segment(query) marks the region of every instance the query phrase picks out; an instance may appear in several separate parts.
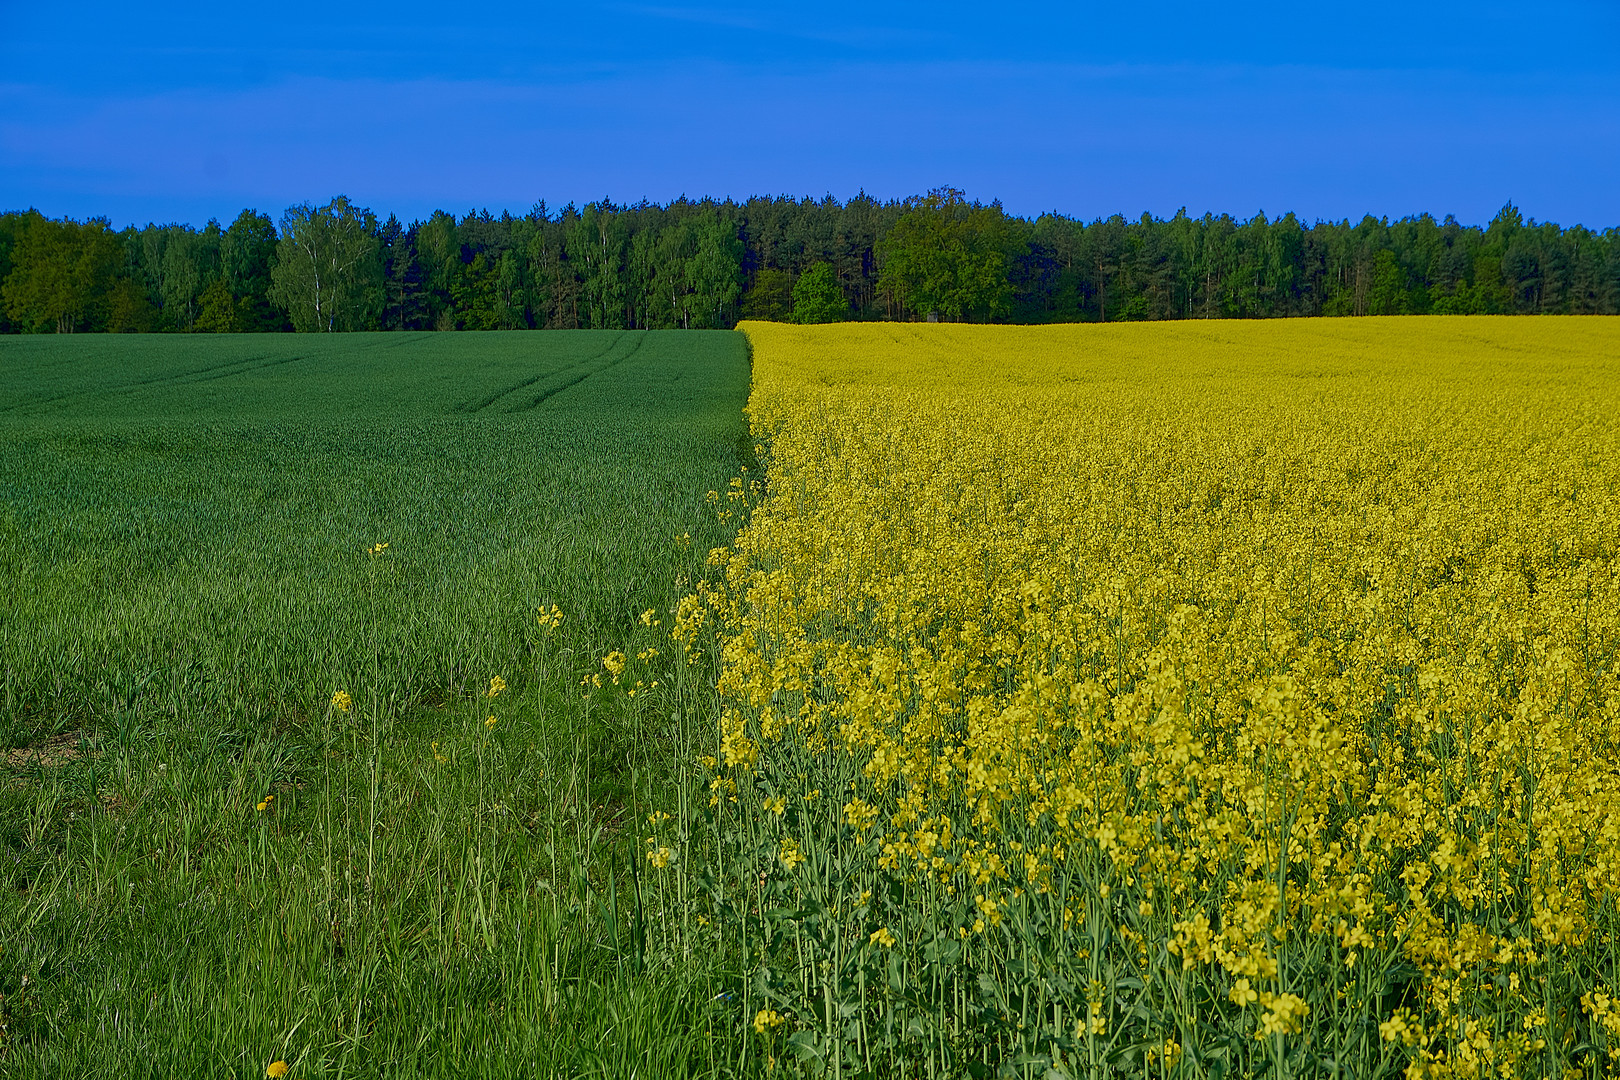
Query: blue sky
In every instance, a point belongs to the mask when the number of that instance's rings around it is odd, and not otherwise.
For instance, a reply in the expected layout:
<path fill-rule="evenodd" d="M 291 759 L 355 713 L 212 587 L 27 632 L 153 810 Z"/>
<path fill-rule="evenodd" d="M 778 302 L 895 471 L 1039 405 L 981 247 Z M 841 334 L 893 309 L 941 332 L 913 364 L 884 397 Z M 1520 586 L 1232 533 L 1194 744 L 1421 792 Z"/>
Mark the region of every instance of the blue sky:
<path fill-rule="evenodd" d="M 1295 212 L 1307 220 L 1427 212 L 1482 224 L 1509 198 L 1537 220 L 1620 226 L 1620 2 L 1404 3 L 1370 0 L 1352 6 L 1194 3 L 807 4 L 446 3 L 123 4 L 0 0 L 0 210 L 33 206 L 52 216 L 106 214 L 116 225 L 232 218 L 245 205 L 269 212 L 338 195 L 409 220 L 441 208 L 526 211 L 532 203 L 765 194 L 901 197 L 947 184 L 1025 215 L 1054 209 L 1070 215 Z"/>

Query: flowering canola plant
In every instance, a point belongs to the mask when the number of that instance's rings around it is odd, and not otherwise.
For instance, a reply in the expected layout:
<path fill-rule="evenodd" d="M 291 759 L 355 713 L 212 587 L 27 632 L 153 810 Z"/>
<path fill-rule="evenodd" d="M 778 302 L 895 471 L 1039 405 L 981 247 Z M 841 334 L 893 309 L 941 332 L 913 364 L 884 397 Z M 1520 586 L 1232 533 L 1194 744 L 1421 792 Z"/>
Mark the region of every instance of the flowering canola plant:
<path fill-rule="evenodd" d="M 723 709 L 705 780 L 715 846 L 707 872 L 719 919 L 754 971 L 749 1005 L 781 1016 L 807 1058 L 872 1071 L 880 1060 L 937 1076 L 993 1067 L 1033 1075 L 1313 1074 L 1443 1076 L 1613 1075 L 1619 1058 L 1620 730 L 1620 320 L 1411 318 L 1032 327 L 743 324 L 755 355 L 750 417 L 768 479 L 733 547 L 710 554 L 717 577 L 683 602 L 675 635 L 719 648 Z"/>

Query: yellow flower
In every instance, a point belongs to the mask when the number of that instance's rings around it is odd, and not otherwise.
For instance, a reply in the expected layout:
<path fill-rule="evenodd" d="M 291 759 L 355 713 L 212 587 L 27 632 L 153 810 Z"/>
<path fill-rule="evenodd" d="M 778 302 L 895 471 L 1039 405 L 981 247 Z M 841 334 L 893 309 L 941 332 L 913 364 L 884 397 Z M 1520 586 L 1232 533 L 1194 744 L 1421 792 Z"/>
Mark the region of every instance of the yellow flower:
<path fill-rule="evenodd" d="M 336 690 L 333 695 L 330 703 L 332 707 L 341 712 L 348 713 L 352 706 L 352 698 L 348 692 L 341 690 Z"/>
<path fill-rule="evenodd" d="M 784 1018 L 777 1012 L 771 1009 L 761 1009 L 754 1019 L 753 1026 L 756 1033 L 762 1035 L 770 1028 L 778 1027 L 784 1022 Z"/>
<path fill-rule="evenodd" d="M 383 553 L 390 545 L 386 541 L 372 545 L 368 550 L 368 554 L 375 557 Z"/>
<path fill-rule="evenodd" d="M 785 811 L 785 800 L 781 797 L 768 797 L 763 802 L 764 808 L 769 812 L 777 816 L 783 815 Z"/>
<path fill-rule="evenodd" d="M 896 939 L 892 932 L 886 926 L 870 934 L 869 943 L 880 945 L 885 948 L 892 948 L 896 942 Z"/>
<path fill-rule="evenodd" d="M 1262 1029 L 1265 1034 L 1282 1034 L 1298 1032 L 1304 1017 L 1310 1012 L 1309 1006 L 1300 998 L 1292 994 L 1281 994 L 1274 997 L 1267 995 L 1267 1000 L 1263 1003 L 1268 1007 L 1262 1018 Z"/>
<path fill-rule="evenodd" d="M 279 1059 L 270 1063 L 266 1069 L 266 1076 L 272 1080 L 279 1080 L 286 1075 L 289 1069 L 289 1064 L 285 1061 Z"/>
<path fill-rule="evenodd" d="M 495 715 L 489 715 L 484 723 L 485 723 L 486 728 L 493 728 L 499 720 Z"/>
<path fill-rule="evenodd" d="M 267 811 L 271 806 L 275 798 L 274 794 L 267 794 L 263 800 L 257 803 L 256 809 L 261 812 Z"/>
<path fill-rule="evenodd" d="M 844 821 L 852 828 L 858 831 L 865 831 L 878 817 L 878 810 L 863 800 L 857 799 L 845 804 L 842 809 Z"/>
<path fill-rule="evenodd" d="M 1299 320 L 1262 326 L 1020 327 L 744 324 L 755 355 L 750 422 L 772 465 L 769 490 L 747 493 L 748 524 L 674 613 L 689 665 L 711 649 L 719 661 L 719 732 L 708 777 L 746 787 L 798 772 L 795 796 L 820 786 L 844 812 L 811 815 L 775 858 L 792 870 L 825 841 L 849 849 L 833 901 L 843 910 L 873 880 L 915 880 L 956 899 L 988 898 L 955 920 L 965 941 L 998 925 L 1016 939 L 1048 921 L 1052 954 L 1145 968 L 1161 949 L 1229 984 L 1229 1001 L 1272 1037 L 1302 1030 L 1311 1015 L 1302 996 L 1274 993 L 1279 946 L 1335 947 L 1357 973 L 1392 941 L 1417 965 L 1411 1012 L 1384 1022 L 1380 1035 L 1455 1061 L 1496 1053 L 1478 1072 L 1525 1071 L 1523 1052 L 1544 1029 L 1518 990 L 1540 970 L 1575 970 L 1617 927 L 1602 898 L 1620 887 L 1620 797 L 1603 768 L 1620 716 L 1612 653 L 1620 618 L 1620 464 L 1614 330 L 1410 320 L 1400 326 Z M 1532 890 L 1531 933 L 1502 939 L 1504 884 Z M 1098 906 L 1139 910 L 1104 950 L 1086 932 Z M 1366 1011 L 1364 979 L 1313 985 L 1310 996 Z M 1606 986 L 1581 986 L 1591 1028 L 1620 1029 Z M 761 819 L 739 823 L 779 838 L 774 791 Z M 1535 783 L 1537 813 L 1513 805 Z M 713 788 L 722 810 L 739 788 Z M 1458 1011 L 1480 1012 L 1470 1034 Z"/>
<path fill-rule="evenodd" d="M 673 856 L 672 849 L 663 846 L 647 851 L 647 859 L 656 869 L 663 869 L 669 866 Z"/>
<path fill-rule="evenodd" d="M 507 685 L 504 679 L 498 675 L 491 678 L 487 695 L 487 697 L 492 699 L 498 696 L 507 689 Z"/>

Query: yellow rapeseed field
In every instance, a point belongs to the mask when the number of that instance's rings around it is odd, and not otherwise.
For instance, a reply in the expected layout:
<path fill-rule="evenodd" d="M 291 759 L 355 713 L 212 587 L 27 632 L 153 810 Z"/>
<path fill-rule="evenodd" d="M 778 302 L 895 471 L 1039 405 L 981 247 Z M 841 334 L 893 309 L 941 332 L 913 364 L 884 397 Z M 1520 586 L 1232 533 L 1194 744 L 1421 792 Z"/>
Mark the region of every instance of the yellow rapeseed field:
<path fill-rule="evenodd" d="M 726 707 L 706 778 L 715 848 L 674 870 L 705 882 L 716 928 L 747 952 L 752 1037 L 762 1058 L 844 1075 L 1089 1075 L 1600 1076 L 1620 1069 L 1620 425 L 1620 319 L 1408 318 L 1029 327 L 744 324 L 755 357 L 751 420 L 769 482 L 736 481 L 730 496 L 753 507 L 735 546 L 711 554 L 719 582 L 685 601 L 677 634 L 716 633 Z"/>

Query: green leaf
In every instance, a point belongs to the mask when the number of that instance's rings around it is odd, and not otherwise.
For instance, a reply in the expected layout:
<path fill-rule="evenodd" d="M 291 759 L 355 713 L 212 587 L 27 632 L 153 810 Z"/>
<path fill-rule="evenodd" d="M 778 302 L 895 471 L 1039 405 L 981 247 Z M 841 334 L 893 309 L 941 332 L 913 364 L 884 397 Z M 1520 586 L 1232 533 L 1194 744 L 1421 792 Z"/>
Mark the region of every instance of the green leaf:
<path fill-rule="evenodd" d="M 803 1061 L 814 1061 L 819 1063 L 824 1060 L 824 1055 L 819 1043 L 820 1041 L 812 1031 L 801 1030 L 793 1033 L 787 1040 L 788 1047 Z"/>

